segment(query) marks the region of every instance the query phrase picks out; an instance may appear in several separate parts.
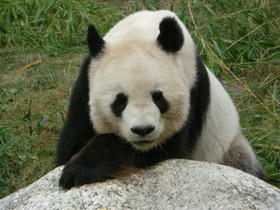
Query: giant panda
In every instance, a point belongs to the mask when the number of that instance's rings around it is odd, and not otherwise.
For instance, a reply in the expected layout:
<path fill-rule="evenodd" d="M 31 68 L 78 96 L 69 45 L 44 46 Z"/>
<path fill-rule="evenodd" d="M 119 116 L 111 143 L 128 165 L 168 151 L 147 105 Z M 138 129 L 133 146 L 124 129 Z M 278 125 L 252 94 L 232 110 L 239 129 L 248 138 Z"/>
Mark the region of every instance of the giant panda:
<path fill-rule="evenodd" d="M 232 101 L 218 80 L 204 64 L 196 50 L 193 40 L 184 25 L 172 11 L 143 11 L 135 13 L 125 18 L 116 25 L 102 38 L 92 24 L 88 26 L 87 42 L 89 49 L 89 53 L 84 62 L 73 89 L 66 121 L 57 145 L 56 166 L 65 165 L 58 184 L 65 189 L 89 183 L 104 181 L 115 177 L 118 173 L 126 168 L 142 168 L 150 166 L 167 159 L 182 158 L 216 163 L 231 166 L 265 180 L 267 175 L 257 161 L 251 147 L 241 131 L 238 114 Z"/>

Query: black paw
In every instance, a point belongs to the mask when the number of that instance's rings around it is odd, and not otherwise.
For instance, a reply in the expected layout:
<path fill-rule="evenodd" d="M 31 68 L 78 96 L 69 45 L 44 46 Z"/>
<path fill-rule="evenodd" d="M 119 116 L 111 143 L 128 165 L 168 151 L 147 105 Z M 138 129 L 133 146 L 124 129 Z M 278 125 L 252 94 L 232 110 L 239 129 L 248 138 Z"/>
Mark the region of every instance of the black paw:
<path fill-rule="evenodd" d="M 90 172 L 88 168 L 87 167 L 75 164 L 69 164 L 64 167 L 64 168 L 61 176 L 59 182 L 59 186 L 63 188 L 64 189 L 69 189 L 73 187 L 74 186 L 79 186 L 85 184 L 90 183 L 90 178 L 88 175 Z"/>
<path fill-rule="evenodd" d="M 122 142 L 117 136 L 110 134 L 104 134 L 98 136 L 92 141 L 69 161 L 64 168 L 61 176 L 59 181 L 59 185 L 64 189 L 69 189 L 73 187 L 91 183 L 104 181 L 113 178 L 115 173 L 120 169 L 121 163 L 124 165 L 131 165 L 131 146 Z M 129 155 L 121 156 L 124 154 L 128 154 Z"/>
<path fill-rule="evenodd" d="M 63 188 L 64 189 L 69 189 L 75 186 L 79 186 L 95 182 L 105 181 L 105 180 L 111 178 L 109 177 L 101 176 L 97 176 L 96 171 L 92 168 L 86 165 L 80 165 L 71 163 L 66 165 L 59 180 L 59 186 Z"/>

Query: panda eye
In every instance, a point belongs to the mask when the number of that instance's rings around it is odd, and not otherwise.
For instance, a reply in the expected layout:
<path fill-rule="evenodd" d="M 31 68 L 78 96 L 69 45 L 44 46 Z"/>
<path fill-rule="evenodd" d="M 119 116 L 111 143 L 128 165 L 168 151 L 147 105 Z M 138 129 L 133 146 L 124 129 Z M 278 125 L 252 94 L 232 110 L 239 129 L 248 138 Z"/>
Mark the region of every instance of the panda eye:
<path fill-rule="evenodd" d="M 153 101 L 154 100 L 158 100 L 162 99 L 163 95 L 161 91 L 154 91 L 152 94 Z"/>
<path fill-rule="evenodd" d="M 127 96 L 123 93 L 118 93 L 116 96 L 116 97 L 115 101 L 111 104 L 111 108 L 114 114 L 118 117 L 120 117 L 122 113 L 126 107 L 127 103 Z"/>
<path fill-rule="evenodd" d="M 120 102 L 118 103 L 123 103 L 127 102 L 127 96 L 123 93 L 118 93 L 116 96 L 116 101 Z"/>
<path fill-rule="evenodd" d="M 159 109 L 161 113 L 163 113 L 167 111 L 169 106 L 169 105 L 162 92 L 160 91 L 155 91 L 151 93 L 153 94 L 152 95 L 153 101 L 155 104 Z"/>

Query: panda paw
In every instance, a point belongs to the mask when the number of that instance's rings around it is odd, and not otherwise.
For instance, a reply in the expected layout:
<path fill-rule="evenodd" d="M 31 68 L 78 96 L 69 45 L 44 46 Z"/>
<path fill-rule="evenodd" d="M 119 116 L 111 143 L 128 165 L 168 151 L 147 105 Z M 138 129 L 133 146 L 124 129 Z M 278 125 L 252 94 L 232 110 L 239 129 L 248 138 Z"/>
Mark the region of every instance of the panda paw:
<path fill-rule="evenodd" d="M 79 186 L 90 183 L 104 181 L 110 177 L 108 177 L 96 176 L 96 174 L 95 170 L 90 167 L 85 165 L 75 164 L 70 163 L 66 165 L 59 180 L 59 186 L 63 188 L 64 189 L 69 189 L 75 186 Z"/>
<path fill-rule="evenodd" d="M 88 168 L 80 165 L 76 165 L 70 164 L 68 166 L 67 164 L 63 170 L 63 171 L 59 181 L 59 186 L 63 188 L 64 189 L 69 189 L 75 186 L 79 186 L 88 183 L 90 183 L 90 177 L 88 176 L 89 172 Z"/>

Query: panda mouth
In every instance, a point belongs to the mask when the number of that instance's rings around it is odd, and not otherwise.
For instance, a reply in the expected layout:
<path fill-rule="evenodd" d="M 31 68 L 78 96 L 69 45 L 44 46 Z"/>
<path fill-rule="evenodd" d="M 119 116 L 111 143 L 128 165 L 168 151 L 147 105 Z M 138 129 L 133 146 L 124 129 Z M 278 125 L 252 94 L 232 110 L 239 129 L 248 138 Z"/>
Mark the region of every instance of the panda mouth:
<path fill-rule="evenodd" d="M 138 141 L 133 141 L 133 145 L 134 144 L 139 146 L 149 144 L 153 142 L 154 141 L 144 140 L 140 140 Z"/>

